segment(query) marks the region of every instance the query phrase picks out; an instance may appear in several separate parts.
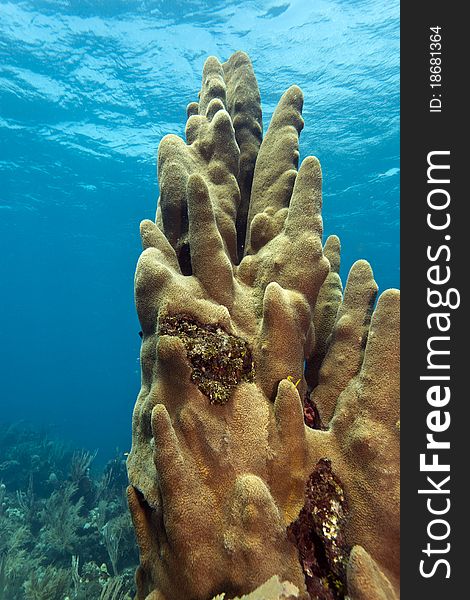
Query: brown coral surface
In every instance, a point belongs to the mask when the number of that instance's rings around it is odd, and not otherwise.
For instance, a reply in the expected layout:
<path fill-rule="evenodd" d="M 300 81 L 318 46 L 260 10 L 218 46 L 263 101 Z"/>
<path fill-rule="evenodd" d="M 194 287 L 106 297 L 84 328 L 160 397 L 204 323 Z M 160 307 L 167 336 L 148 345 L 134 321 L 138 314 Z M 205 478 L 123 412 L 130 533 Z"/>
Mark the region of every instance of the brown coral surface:
<path fill-rule="evenodd" d="M 239 51 L 222 64 L 212 56 L 205 63 L 199 101 L 189 104 L 185 141 L 171 134 L 161 140 L 158 156 L 160 195 L 155 223 L 147 220 L 140 225 L 143 247 L 135 278 L 136 305 L 143 333 L 141 356 L 142 384 L 133 415 L 133 445 L 128 461 L 128 498 L 140 551 L 137 581 L 139 600 L 207 600 L 223 593 L 227 599 L 248 594 L 275 576 L 289 583 L 297 598 L 310 598 L 393 599 L 398 593 L 399 557 L 399 439 L 398 422 L 399 292 L 387 289 L 375 304 L 377 289 L 369 263 L 359 260 L 351 269 L 343 294 L 339 273 L 340 240 L 333 235 L 322 245 L 322 175 L 319 161 L 310 155 L 298 166 L 303 97 L 297 85 L 288 89 L 281 98 L 263 140 L 259 90 L 248 55 Z M 308 563 L 292 533 L 301 510 L 312 528 L 302 527 L 303 548 L 311 548 L 321 569 L 306 573 Z M 321 583 L 327 583 L 333 596 L 322 595 Z M 319 490 L 335 492 L 320 502 Z M 317 492 L 306 496 L 307 481 Z M 284 597 L 278 589 L 266 598 Z"/>

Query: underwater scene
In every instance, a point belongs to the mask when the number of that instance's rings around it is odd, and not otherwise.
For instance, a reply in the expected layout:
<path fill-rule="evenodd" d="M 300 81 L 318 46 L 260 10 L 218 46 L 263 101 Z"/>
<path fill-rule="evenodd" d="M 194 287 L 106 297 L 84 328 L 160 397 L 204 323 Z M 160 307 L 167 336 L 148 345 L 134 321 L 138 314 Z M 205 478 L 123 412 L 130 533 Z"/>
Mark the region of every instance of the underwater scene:
<path fill-rule="evenodd" d="M 57 0 L 0 1 L 0 229 L 2 249 L 0 472 L 0 600 L 220 600 L 227 599 L 395 600 L 399 592 L 399 4 L 364 0 L 275 1 Z"/>

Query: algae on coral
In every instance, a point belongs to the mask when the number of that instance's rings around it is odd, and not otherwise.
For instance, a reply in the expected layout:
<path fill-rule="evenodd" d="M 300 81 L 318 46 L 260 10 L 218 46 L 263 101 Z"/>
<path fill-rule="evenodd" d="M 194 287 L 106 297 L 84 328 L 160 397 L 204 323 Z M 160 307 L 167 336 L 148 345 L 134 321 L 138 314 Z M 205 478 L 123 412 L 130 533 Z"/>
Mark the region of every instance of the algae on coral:
<path fill-rule="evenodd" d="M 192 366 L 191 379 L 209 399 L 211 404 L 225 404 L 229 399 L 234 387 L 243 381 L 250 382 L 254 380 L 254 366 L 251 350 L 246 341 L 225 332 L 220 325 L 205 325 L 185 315 L 172 315 L 161 319 L 159 323 L 159 336 L 166 335 L 177 336 L 183 343 Z"/>
<path fill-rule="evenodd" d="M 341 483 L 332 471 L 330 460 L 321 459 L 307 481 L 305 503 L 297 518 L 288 528 L 288 534 L 298 548 L 300 561 L 304 572 L 307 589 L 310 597 L 319 600 L 343 600 L 347 593 L 346 578 L 346 570 L 350 549 L 344 539 L 344 526 L 348 512 L 347 505 Z"/>

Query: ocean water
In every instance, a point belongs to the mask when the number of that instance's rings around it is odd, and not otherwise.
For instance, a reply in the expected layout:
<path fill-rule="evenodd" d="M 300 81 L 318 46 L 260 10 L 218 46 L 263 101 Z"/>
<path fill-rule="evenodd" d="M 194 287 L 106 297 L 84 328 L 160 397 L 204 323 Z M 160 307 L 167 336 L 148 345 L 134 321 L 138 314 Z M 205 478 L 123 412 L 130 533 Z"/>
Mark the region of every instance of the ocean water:
<path fill-rule="evenodd" d="M 293 82 L 303 88 L 305 128 L 301 136 L 301 155 L 315 154 L 321 160 L 324 176 L 324 233 L 337 233 L 342 241 L 342 275 L 344 281 L 351 263 L 362 257 L 371 262 L 380 288 L 399 287 L 399 3 L 370 0 L 205 0 L 34 0 L 0 1 L 0 271 L 1 299 L 0 318 L 1 420 L 7 422 L 21 420 L 50 427 L 58 434 L 88 448 L 99 448 L 102 459 L 129 448 L 131 413 L 140 384 L 138 323 L 133 304 L 133 273 L 140 250 L 138 221 L 154 216 L 157 196 L 156 150 L 163 134 L 184 132 L 186 104 L 196 98 L 204 60 L 212 54 L 225 61 L 238 48 L 250 53 L 261 92 L 265 128 L 281 94 Z"/>

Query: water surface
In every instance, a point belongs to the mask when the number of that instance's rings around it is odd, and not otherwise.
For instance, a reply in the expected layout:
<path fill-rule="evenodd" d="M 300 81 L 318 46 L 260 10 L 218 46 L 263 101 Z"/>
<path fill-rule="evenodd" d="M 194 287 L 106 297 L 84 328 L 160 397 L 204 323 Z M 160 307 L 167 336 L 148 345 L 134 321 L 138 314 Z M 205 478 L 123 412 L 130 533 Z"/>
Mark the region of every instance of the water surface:
<path fill-rule="evenodd" d="M 158 193 L 155 169 L 157 144 L 164 133 L 184 134 L 185 105 L 196 98 L 204 59 L 212 53 L 223 60 L 240 48 L 252 57 L 262 97 L 265 128 L 281 94 L 293 82 L 303 88 L 305 128 L 301 136 L 301 155 L 314 154 L 320 158 L 324 175 L 324 220 L 326 233 L 337 233 L 343 242 L 343 278 L 354 260 L 365 257 L 372 263 L 380 289 L 399 286 L 399 3 L 370 0 L 266 0 L 160 0 L 29 1 L 0 3 L 0 279 L 2 287 L 0 317 L 2 419 L 54 424 L 56 431 L 85 446 L 100 447 L 103 455 L 112 455 L 116 446 L 126 450 L 130 442 L 130 416 L 139 386 L 139 326 L 133 306 L 133 271 L 140 251 L 139 220 L 153 217 Z"/>

